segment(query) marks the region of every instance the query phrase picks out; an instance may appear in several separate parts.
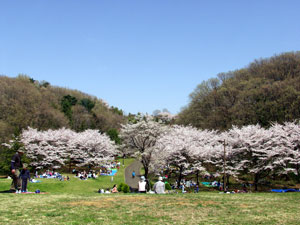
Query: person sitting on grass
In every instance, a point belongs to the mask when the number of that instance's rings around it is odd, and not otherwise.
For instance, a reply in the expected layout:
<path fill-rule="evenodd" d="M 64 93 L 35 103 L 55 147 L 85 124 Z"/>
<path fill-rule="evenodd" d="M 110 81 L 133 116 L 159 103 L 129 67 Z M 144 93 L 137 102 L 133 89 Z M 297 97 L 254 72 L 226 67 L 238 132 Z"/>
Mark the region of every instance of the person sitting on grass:
<path fill-rule="evenodd" d="M 153 187 L 154 192 L 157 194 L 165 194 L 165 183 L 161 181 L 163 180 L 162 177 L 159 177 L 158 180 L 159 181 L 155 183 Z"/>
<path fill-rule="evenodd" d="M 111 194 L 111 193 L 108 188 L 107 188 L 105 192 L 105 194 Z"/>
<path fill-rule="evenodd" d="M 118 193 L 117 186 L 116 184 L 115 184 L 112 189 L 111 193 Z"/>
<path fill-rule="evenodd" d="M 146 184 L 145 178 L 143 175 L 141 178 L 141 182 L 140 180 L 138 184 L 138 189 L 139 193 L 146 193 L 146 188 L 147 182 Z"/>
<path fill-rule="evenodd" d="M 20 174 L 20 178 L 22 181 L 22 187 L 21 189 L 22 193 L 28 192 L 27 191 L 27 181 L 30 180 L 30 173 L 28 169 L 27 168 L 27 164 L 24 163 L 23 165 L 23 169 L 22 169 Z"/>

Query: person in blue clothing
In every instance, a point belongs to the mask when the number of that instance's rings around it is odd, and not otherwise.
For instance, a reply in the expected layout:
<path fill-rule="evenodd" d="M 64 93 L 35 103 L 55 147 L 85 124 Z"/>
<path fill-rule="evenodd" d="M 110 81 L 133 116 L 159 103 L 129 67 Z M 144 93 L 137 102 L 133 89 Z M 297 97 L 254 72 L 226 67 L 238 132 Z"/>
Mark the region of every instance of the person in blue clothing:
<path fill-rule="evenodd" d="M 135 178 L 135 171 L 133 171 L 132 174 L 132 178 Z"/>
<path fill-rule="evenodd" d="M 20 178 L 22 181 L 22 193 L 27 192 L 27 181 L 30 180 L 30 173 L 28 169 L 27 168 L 27 164 L 24 163 L 23 165 L 23 169 L 22 169 L 20 174 Z"/>

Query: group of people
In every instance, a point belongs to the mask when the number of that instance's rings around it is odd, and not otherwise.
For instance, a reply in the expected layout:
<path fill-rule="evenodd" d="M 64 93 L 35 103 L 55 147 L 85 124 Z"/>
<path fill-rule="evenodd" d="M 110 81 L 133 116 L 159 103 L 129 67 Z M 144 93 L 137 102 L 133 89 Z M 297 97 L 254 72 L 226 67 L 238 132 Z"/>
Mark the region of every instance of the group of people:
<path fill-rule="evenodd" d="M 79 178 L 81 180 L 88 180 L 86 179 L 91 178 L 96 179 L 98 176 L 95 171 L 90 170 L 88 173 L 85 171 L 85 170 L 81 172 L 77 171 L 76 170 L 76 175 L 75 177 Z M 74 173 L 74 170 L 73 171 Z"/>
<path fill-rule="evenodd" d="M 62 181 L 65 180 L 69 180 L 69 179 L 68 175 L 67 177 L 62 176 L 60 173 L 48 170 L 43 173 L 41 174 L 43 175 L 38 175 L 38 171 L 35 172 L 35 177 L 38 178 L 56 178 Z"/>
<path fill-rule="evenodd" d="M 146 193 L 148 189 L 149 191 L 149 193 L 164 194 L 165 192 L 165 184 L 162 177 L 159 177 L 157 182 L 155 183 L 153 187 L 153 191 L 149 190 L 151 189 L 150 186 L 149 182 L 146 180 L 144 176 L 141 176 L 141 180 L 138 183 L 138 189 L 139 193 Z"/>
<path fill-rule="evenodd" d="M 11 161 L 11 179 L 12 177 L 11 191 L 16 193 L 27 192 L 27 184 L 30 179 L 30 174 L 27 168 L 27 164 L 23 164 L 21 158 L 24 152 L 21 147 L 13 157 Z M 142 175 L 138 184 L 138 189 L 139 193 L 145 193 L 148 191 L 149 193 L 164 194 L 165 192 L 165 184 L 162 177 L 159 177 L 157 182 L 153 185 L 153 192 L 151 189 L 149 181 Z M 172 187 L 173 189 L 178 188 L 182 189 L 182 193 L 186 193 L 185 188 L 195 187 L 195 192 L 199 192 L 199 185 L 198 185 L 192 181 L 186 180 L 188 181 L 182 180 L 179 185 L 177 181 Z M 96 178 L 97 174 L 92 170 L 87 173 L 85 170 L 81 172 L 76 171 L 76 177 L 82 180 L 85 180 L 89 178 Z M 51 171 L 46 171 L 41 177 L 52 177 L 59 178 L 63 176 L 58 173 Z M 107 189 L 105 192 L 104 189 L 99 189 L 98 193 L 118 193 L 117 186 L 116 183 L 111 190 Z M 119 167 L 120 162 L 116 161 L 109 165 L 111 167 Z M 221 187 L 220 183 L 215 181 L 210 185 Z M 243 191 L 247 193 L 247 188 L 243 186 Z M 135 178 L 135 170 L 132 173 L 132 178 Z M 37 171 L 35 176 L 38 176 Z M 66 178 L 69 180 L 69 177 Z"/>
<path fill-rule="evenodd" d="M 110 191 L 109 188 L 105 190 L 104 189 L 100 189 L 99 188 L 98 193 L 105 194 L 118 193 L 117 187 L 116 183 Z"/>

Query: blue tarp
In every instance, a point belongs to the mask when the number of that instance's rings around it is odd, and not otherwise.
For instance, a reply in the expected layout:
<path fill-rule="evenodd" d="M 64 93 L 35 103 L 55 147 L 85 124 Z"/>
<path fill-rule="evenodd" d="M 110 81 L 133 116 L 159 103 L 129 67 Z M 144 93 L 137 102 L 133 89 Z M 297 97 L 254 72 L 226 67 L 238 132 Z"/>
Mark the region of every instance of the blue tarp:
<path fill-rule="evenodd" d="M 300 192 L 300 190 L 298 189 L 273 189 L 270 191 L 275 192 L 281 193 L 290 192 Z"/>
<path fill-rule="evenodd" d="M 110 174 L 102 173 L 101 174 L 101 175 L 108 176 L 113 176 L 117 173 L 117 169 L 112 169 Z"/>

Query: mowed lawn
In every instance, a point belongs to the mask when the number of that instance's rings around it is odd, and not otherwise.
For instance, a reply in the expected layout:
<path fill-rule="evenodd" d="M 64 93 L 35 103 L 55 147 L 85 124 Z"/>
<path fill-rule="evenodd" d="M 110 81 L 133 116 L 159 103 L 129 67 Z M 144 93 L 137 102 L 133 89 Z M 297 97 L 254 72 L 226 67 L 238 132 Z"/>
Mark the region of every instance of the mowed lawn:
<path fill-rule="evenodd" d="M 124 168 L 134 161 L 129 159 L 114 178 L 114 182 L 111 182 L 110 177 L 101 177 L 95 180 L 81 181 L 76 178 L 72 177 L 70 181 L 61 181 L 50 179 L 41 179 L 42 183 L 34 184 L 30 184 L 29 191 L 33 191 L 38 188 L 48 194 L 20 194 L 0 193 L 0 224 L 300 224 L 300 193 L 260 193 L 238 194 L 220 194 L 217 192 L 201 192 L 197 194 L 170 194 L 162 195 L 140 194 L 97 194 L 98 188 L 111 188 L 114 183 L 118 184 L 124 181 Z M 11 180 L 0 179 L 0 192 L 9 189 Z"/>
<path fill-rule="evenodd" d="M 106 195 L 93 193 L 79 194 L 73 194 L 69 193 L 63 194 L 46 194 L 42 195 L 4 194 L 0 194 L 0 223 L 3 224 L 300 224 L 299 212 L 300 210 L 300 195 L 295 193 L 277 194 L 268 193 L 250 194 L 234 194 L 230 195 L 206 192 L 205 193 L 193 194 L 152 195 L 146 194 L 114 194 Z"/>

